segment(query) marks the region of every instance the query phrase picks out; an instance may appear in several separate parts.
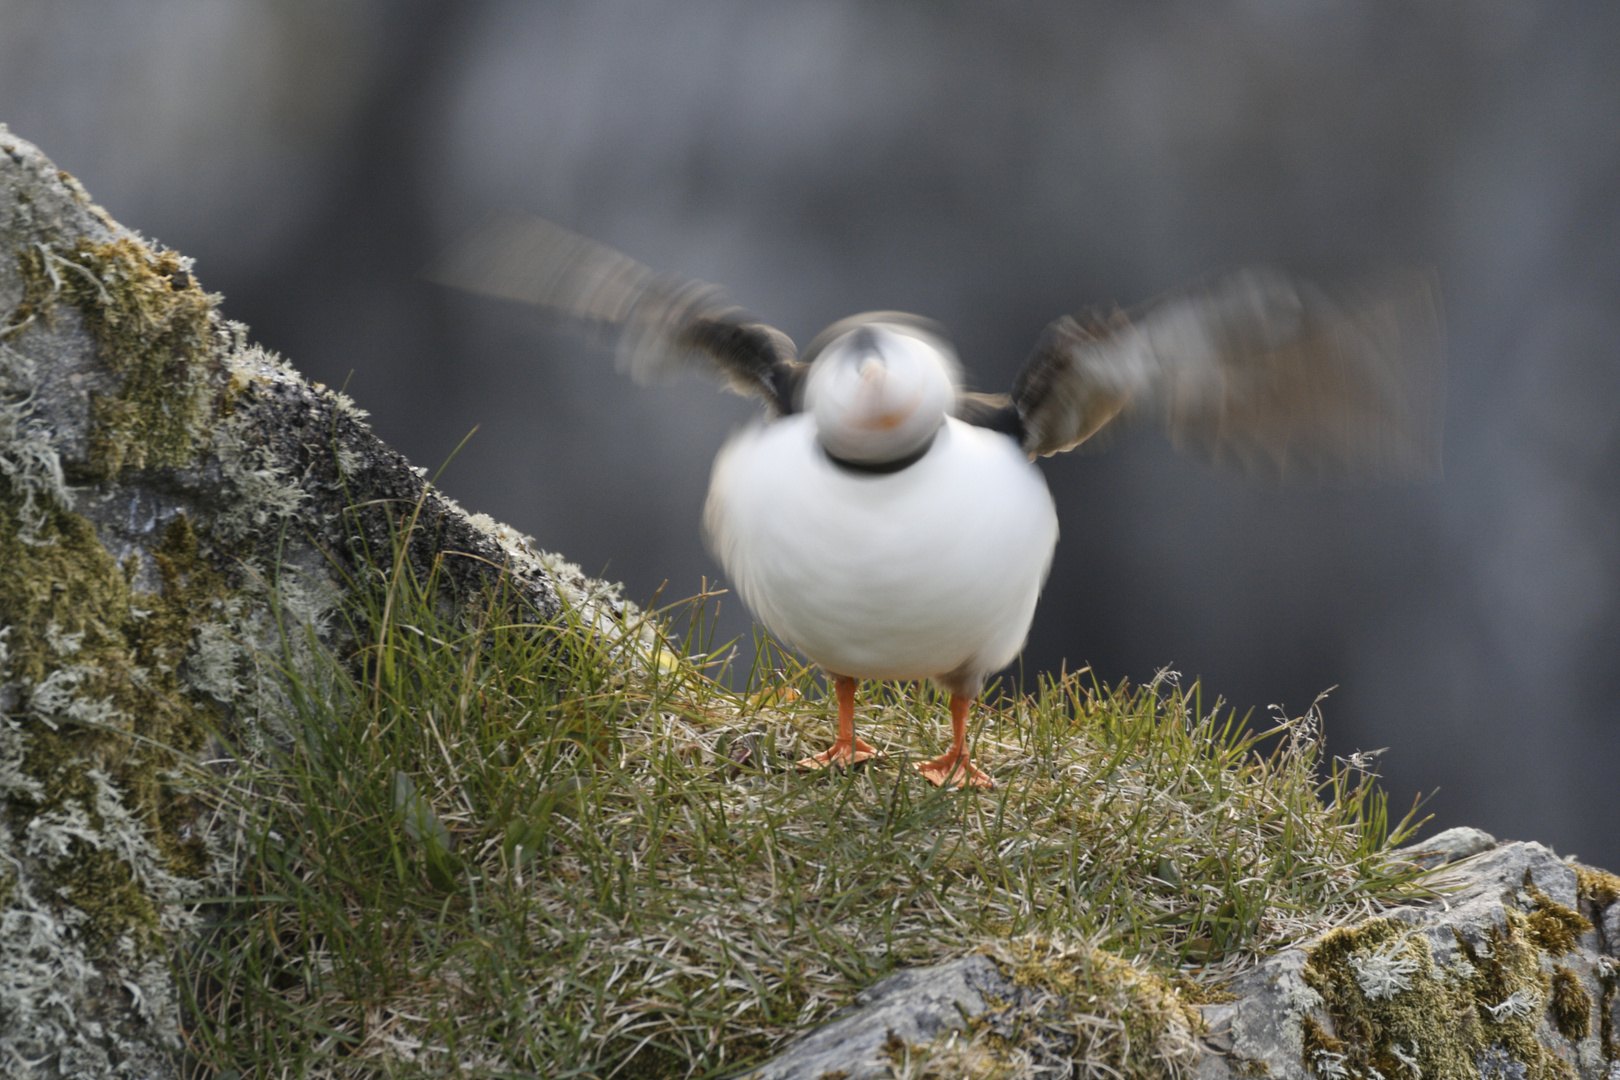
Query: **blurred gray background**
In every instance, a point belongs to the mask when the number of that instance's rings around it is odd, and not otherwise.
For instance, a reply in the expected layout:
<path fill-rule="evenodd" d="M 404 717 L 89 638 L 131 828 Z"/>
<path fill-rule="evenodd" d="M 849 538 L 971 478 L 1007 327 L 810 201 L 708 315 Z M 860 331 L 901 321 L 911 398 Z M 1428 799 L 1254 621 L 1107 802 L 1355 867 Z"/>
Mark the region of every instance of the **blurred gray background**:
<path fill-rule="evenodd" d="M 754 409 L 701 383 L 635 387 L 600 352 L 531 311 L 443 291 L 414 276 L 443 244 L 498 210 L 537 212 L 664 267 L 729 285 L 735 298 L 803 343 L 827 322 L 862 309 L 904 308 L 944 323 L 981 389 L 1003 389 L 1047 320 L 1097 302 L 1134 303 L 1206 271 L 1264 260 L 1303 270 L 1435 266 L 1445 291 L 1450 361 L 1444 481 L 1417 489 L 1265 490 L 1216 476 L 1147 435 L 1041 463 L 1058 501 L 1064 536 L 1025 656 L 1026 672 L 1090 663 L 1102 679 L 1143 681 L 1167 663 L 1243 709 L 1301 711 L 1325 688 L 1328 750 L 1390 748 L 1381 769 L 1396 805 L 1436 789 L 1433 829 L 1467 823 L 1620 869 L 1613 795 L 1620 759 L 1620 608 L 1620 8 L 1613 4 L 1276 2 L 916 4 L 865 2 L 541 3 L 207 0 L 83 3 L 0 1 L 0 118 L 78 177 L 117 218 L 197 258 L 200 280 L 310 378 L 348 387 L 384 438 L 432 469 L 478 424 L 441 484 L 465 505 L 510 523 L 644 600 L 690 595 L 718 571 L 702 550 L 697 519 L 714 450 Z M 721 634 L 747 633 L 747 617 L 728 602 Z"/>

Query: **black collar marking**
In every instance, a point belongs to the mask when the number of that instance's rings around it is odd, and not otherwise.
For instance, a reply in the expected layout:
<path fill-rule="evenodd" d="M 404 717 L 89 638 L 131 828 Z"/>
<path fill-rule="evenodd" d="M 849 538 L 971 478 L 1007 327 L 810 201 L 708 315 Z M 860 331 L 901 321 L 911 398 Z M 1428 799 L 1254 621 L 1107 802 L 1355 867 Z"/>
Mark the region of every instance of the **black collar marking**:
<path fill-rule="evenodd" d="M 821 448 L 826 457 L 836 466 L 846 471 L 871 475 L 883 475 L 898 472 L 914 464 L 927 454 L 934 442 L 933 437 L 928 442 L 915 451 L 901 458 L 880 462 L 859 462 L 835 456 L 822 445 Z"/>

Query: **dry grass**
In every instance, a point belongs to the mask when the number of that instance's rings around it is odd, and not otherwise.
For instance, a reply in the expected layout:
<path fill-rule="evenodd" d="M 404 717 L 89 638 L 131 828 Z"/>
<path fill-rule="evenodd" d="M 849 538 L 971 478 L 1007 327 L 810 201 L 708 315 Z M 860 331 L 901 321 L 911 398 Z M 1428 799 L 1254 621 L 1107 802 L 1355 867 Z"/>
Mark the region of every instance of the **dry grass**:
<path fill-rule="evenodd" d="M 1384 865 L 1392 830 L 1370 775 L 1338 763 L 1319 773 L 1316 712 L 1256 732 L 1166 676 L 1150 687 L 1098 687 L 1085 672 L 1042 678 L 1031 695 L 1003 694 L 976 712 L 975 753 L 997 780 L 994 791 L 939 791 L 914 775 L 907 762 L 938 753 L 949 726 L 945 703 L 923 686 L 867 685 L 858 707 L 861 733 L 889 753 L 887 762 L 848 773 L 801 775 L 791 762 L 831 738 L 832 708 L 816 675 L 765 642 L 751 678 L 726 670 L 695 632 L 650 651 L 644 643 L 670 625 L 635 613 L 606 633 L 574 614 L 543 625 L 511 620 L 505 597 L 455 619 L 436 612 L 433 583 L 402 574 L 374 591 L 355 614 L 356 655 L 331 659 L 340 693 L 295 694 L 297 743 L 216 788 L 222 815 L 240 826 L 241 888 L 220 903 L 218 929 L 189 972 L 191 1030 L 200 1072 L 244 1076 L 708 1076 L 757 1061 L 891 970 L 1027 940 L 1085 940 L 1165 975 L 1214 982 L 1281 943 L 1371 914 L 1411 889 L 1412 869 Z"/>

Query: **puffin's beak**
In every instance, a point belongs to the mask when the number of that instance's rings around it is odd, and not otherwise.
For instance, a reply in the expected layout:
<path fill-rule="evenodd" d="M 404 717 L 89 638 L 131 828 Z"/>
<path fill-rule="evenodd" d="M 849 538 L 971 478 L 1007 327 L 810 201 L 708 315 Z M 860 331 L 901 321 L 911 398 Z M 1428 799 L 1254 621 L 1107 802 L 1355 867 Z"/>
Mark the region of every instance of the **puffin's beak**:
<path fill-rule="evenodd" d="M 858 423 L 859 428 L 868 430 L 887 431 L 899 426 L 916 406 L 915 401 L 905 403 L 900 408 L 881 409 L 887 368 L 879 358 L 872 356 L 864 361 L 860 370 L 862 381 L 862 394 L 869 402 L 879 407 L 863 413 Z"/>

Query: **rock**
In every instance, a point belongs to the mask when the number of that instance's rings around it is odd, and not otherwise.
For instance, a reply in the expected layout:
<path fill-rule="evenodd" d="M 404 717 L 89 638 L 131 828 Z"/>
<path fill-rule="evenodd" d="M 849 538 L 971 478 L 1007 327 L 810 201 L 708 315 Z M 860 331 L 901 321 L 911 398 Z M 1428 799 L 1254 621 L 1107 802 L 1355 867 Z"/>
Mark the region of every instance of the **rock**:
<path fill-rule="evenodd" d="M 1205 1043 L 1215 1052 L 1200 1061 L 1200 1080 L 1212 1080 L 1234 1074 L 1229 1061 L 1264 1063 L 1268 1075 L 1279 1077 L 1305 1076 L 1300 1064 L 1303 1052 L 1301 1020 L 1321 1007 L 1321 995 L 1304 980 L 1305 952 L 1291 948 L 1264 962 L 1258 969 L 1239 978 L 1229 989 L 1237 998 L 1235 1002 L 1204 1006 L 1201 1010 L 1206 1027 Z"/>
<path fill-rule="evenodd" d="M 220 315 L 179 254 L 154 248 L 115 221 L 37 149 L 0 127 L 0 573 L 0 801 L 0 1073 L 41 1077 L 178 1077 L 181 1003 L 170 960 L 205 918 L 191 899 L 230 890 L 233 861 L 229 831 L 180 784 L 177 766 L 225 734 L 229 742 L 250 747 L 279 739 L 284 668 L 318 681 L 308 632 L 334 645 L 345 588 L 375 555 L 391 561 L 395 535 L 409 535 L 408 558 L 424 570 L 444 551 L 472 556 L 442 560 L 443 600 L 453 605 L 504 574 L 538 619 L 558 610 L 560 593 L 587 611 L 614 609 L 616 595 L 486 518 L 471 517 L 425 484 L 422 473 L 375 437 L 347 397 L 309 383 Z"/>
<path fill-rule="evenodd" d="M 1566 862 L 1538 843 L 1508 843 L 1465 857 L 1428 881 L 1439 894 L 1433 902 L 1403 908 L 1280 952 L 1228 985 L 1236 1000 L 1197 1007 L 1202 1020 L 1198 1053 L 1190 1069 L 1136 1067 L 1133 1076 L 1195 1074 L 1202 1080 L 1263 1075 L 1281 1080 L 1433 1080 L 1443 1077 L 1518 1080 L 1608 1077 L 1620 1050 L 1614 1043 L 1620 878 Z M 850 1012 L 808 1035 L 749 1076 L 768 1079 L 896 1076 L 893 1039 L 971 1042 L 995 1011 L 993 1004 L 1016 996 L 1021 989 L 1000 967 L 979 956 L 888 977 Z M 1477 849 L 1485 835 L 1471 829 L 1419 846 L 1421 852 Z"/>
<path fill-rule="evenodd" d="M 1422 842 L 1401 850 L 1402 854 L 1426 868 L 1433 868 L 1467 858 L 1496 846 L 1497 840 L 1487 832 L 1471 827 L 1464 826 L 1445 830 Z"/>
<path fill-rule="evenodd" d="M 962 1029 L 964 1016 L 981 1015 L 988 1007 L 987 998 L 1009 997 L 1014 988 L 987 956 L 975 954 L 933 966 L 899 971 L 883 979 L 856 997 L 856 1006 L 806 1035 L 789 1050 L 758 1069 L 744 1074 L 752 1080 L 818 1080 L 830 1074 L 848 1080 L 867 1080 L 891 1076 L 896 1062 L 892 1047 L 933 1042 L 942 1033 Z"/>

